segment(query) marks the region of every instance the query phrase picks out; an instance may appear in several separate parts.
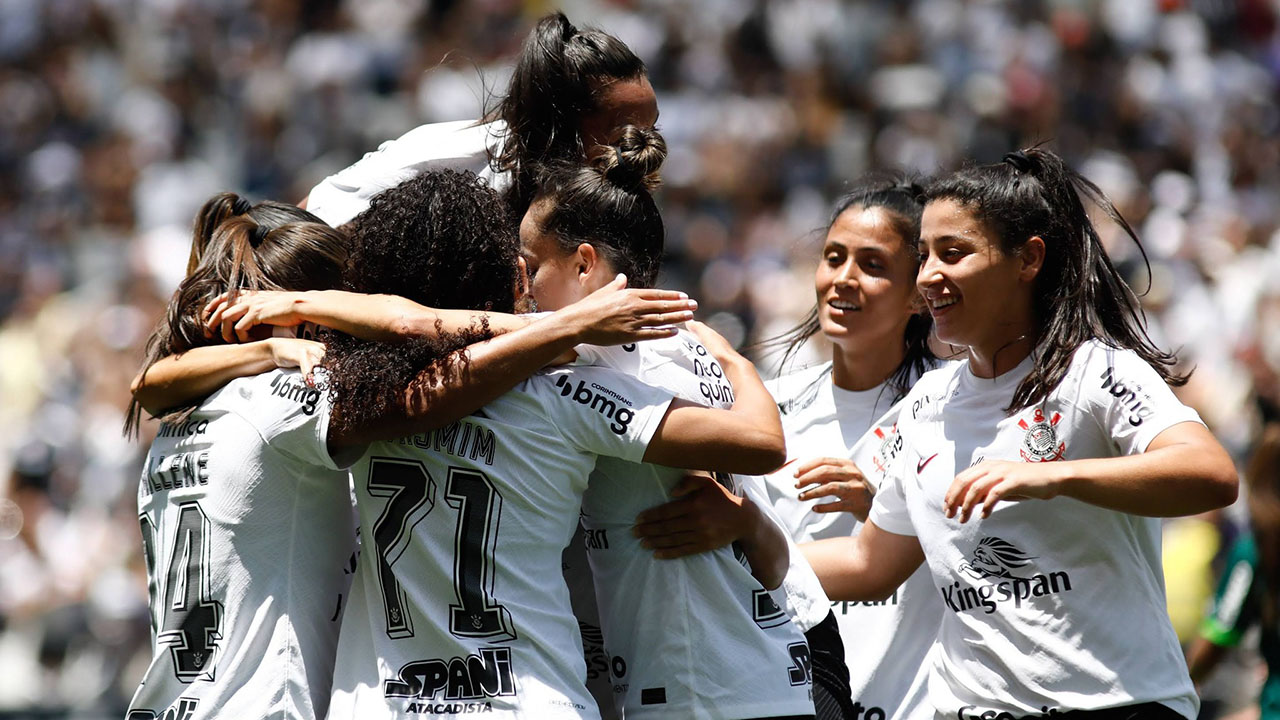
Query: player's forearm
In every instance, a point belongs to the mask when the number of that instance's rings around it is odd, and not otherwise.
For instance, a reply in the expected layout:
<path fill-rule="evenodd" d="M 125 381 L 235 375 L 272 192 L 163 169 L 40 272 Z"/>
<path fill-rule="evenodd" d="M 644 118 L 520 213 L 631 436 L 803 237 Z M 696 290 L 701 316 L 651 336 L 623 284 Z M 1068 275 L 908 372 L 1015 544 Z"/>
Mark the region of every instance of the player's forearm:
<path fill-rule="evenodd" d="M 1205 443 L 1191 437 L 1136 455 L 1110 458 L 1084 459 L 1065 462 L 1055 469 L 1062 474 L 1061 494 L 1091 504 L 1131 514 L 1158 517 L 1169 517 L 1195 514 L 1226 506 L 1234 502 L 1238 491 L 1237 476 L 1233 463 L 1216 441 Z"/>
<path fill-rule="evenodd" d="M 335 329 L 358 338 L 380 342 L 398 342 L 411 337 L 433 336 L 485 325 L 496 333 L 504 333 L 525 326 L 527 321 L 512 315 L 478 311 L 433 309 L 396 295 L 371 295 L 334 290 L 300 292 L 293 300 L 295 313 L 301 320 Z"/>
<path fill-rule="evenodd" d="M 579 328 L 560 322 L 553 314 L 517 330 L 470 346 L 439 361 L 436 367 L 423 372 L 403 391 L 401 411 L 382 420 L 375 426 L 352 432 L 357 436 L 330 438 L 337 443 L 366 442 L 422 432 L 447 425 L 472 413 L 496 399 L 573 347 L 580 337 Z"/>
<path fill-rule="evenodd" d="M 735 471 L 762 475 L 777 469 L 786 459 L 785 437 L 776 403 L 764 385 L 753 365 L 744 358 L 738 357 L 721 361 L 721 365 L 734 390 L 734 401 L 729 411 L 751 427 L 739 430 L 745 433 L 749 431 L 760 438 L 760 443 L 765 444 L 768 457 L 767 469 L 746 471 L 740 470 Z"/>
<path fill-rule="evenodd" d="M 889 533 L 868 522 L 857 536 L 834 538 L 799 544 L 798 547 L 817 575 L 828 597 L 834 601 L 879 601 L 888 598 L 923 562 L 924 557 L 917 538 Z"/>
<path fill-rule="evenodd" d="M 136 376 L 131 385 L 131 391 L 142 407 L 153 416 L 170 408 L 191 404 L 215 391 L 233 379 L 265 372 L 276 367 L 268 340 L 239 344 L 213 345 L 194 348 L 184 353 L 163 358 Z"/>
<path fill-rule="evenodd" d="M 748 561 L 753 576 L 767 589 L 771 590 L 780 586 L 787 572 L 790 560 L 787 540 L 781 529 L 748 497 L 743 497 L 741 508 L 744 531 L 738 541 Z"/>

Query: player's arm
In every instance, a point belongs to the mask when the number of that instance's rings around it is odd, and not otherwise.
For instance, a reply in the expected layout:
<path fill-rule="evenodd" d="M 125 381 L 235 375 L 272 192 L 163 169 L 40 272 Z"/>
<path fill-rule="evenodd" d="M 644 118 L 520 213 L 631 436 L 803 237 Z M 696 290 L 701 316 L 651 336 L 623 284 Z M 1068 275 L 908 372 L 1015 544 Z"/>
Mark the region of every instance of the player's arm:
<path fill-rule="evenodd" d="M 150 414 L 157 415 L 168 409 L 188 404 L 211 393 L 235 378 L 258 374 L 276 368 L 298 367 L 305 376 L 323 359 L 324 345 L 313 341 L 294 338 L 270 338 L 264 340 L 241 344 L 203 346 L 163 358 L 139 372 L 131 384 L 131 391 L 142 407 Z"/>
<path fill-rule="evenodd" d="M 691 319 L 696 303 L 680 292 L 652 289 L 626 289 L 626 278 L 622 275 L 590 296 L 514 331 L 474 344 L 446 357 L 411 381 L 391 411 L 378 419 L 354 427 L 349 423 L 332 423 L 329 445 L 339 447 L 404 436 L 444 426 L 478 410 L 579 344 L 612 345 L 668 337 L 677 331 L 670 325 Z"/>
<path fill-rule="evenodd" d="M 1134 455 L 1040 463 L 985 461 L 958 474 L 944 497 L 944 511 L 964 523 L 975 510 L 986 518 L 998 501 L 1005 500 L 1048 499 L 1061 495 L 1106 508 L 1136 515 L 1162 517 L 1189 515 L 1223 507 L 1235 501 L 1238 491 L 1237 471 L 1230 457 L 1206 427 L 1196 422 L 1181 422 L 1162 431 L 1150 442 L 1145 451 Z"/>
<path fill-rule="evenodd" d="M 897 534 L 882 529 L 870 519 L 855 537 L 832 538 L 798 545 L 819 578 L 828 597 L 834 601 L 879 601 L 888 598 L 923 563 L 924 555 L 917 537 Z"/>
<path fill-rule="evenodd" d="M 412 337 L 423 337 L 484 326 L 496 333 L 503 333 L 525 327 L 532 319 L 501 313 L 429 308 L 399 296 L 380 294 L 373 295 L 336 290 L 310 291 L 262 291 L 238 293 L 233 301 L 228 294 L 219 295 L 205 309 L 206 326 L 226 342 L 247 341 L 251 328 L 261 325 L 289 327 L 310 323 L 334 329 L 361 339 L 382 342 L 399 342 Z"/>
<path fill-rule="evenodd" d="M 750 497 L 736 495 L 712 477 L 700 474 L 690 474 L 671 490 L 672 501 L 642 512 L 637 517 L 633 532 L 641 541 L 642 546 L 654 550 L 655 558 L 672 559 L 717 549 L 736 542 L 747 558 L 753 576 L 767 589 L 774 589 L 781 584 L 787 572 L 790 559 L 788 543 L 783 531 Z"/>
<path fill-rule="evenodd" d="M 644 454 L 644 462 L 688 469 L 713 470 L 746 474 L 765 474 L 779 467 L 786 459 L 785 439 L 777 407 L 750 361 L 733 350 L 726 340 L 702 323 L 690 322 L 689 326 L 720 364 L 733 387 L 735 401 L 729 409 L 708 408 L 685 400 L 677 400 L 672 403 Z"/>

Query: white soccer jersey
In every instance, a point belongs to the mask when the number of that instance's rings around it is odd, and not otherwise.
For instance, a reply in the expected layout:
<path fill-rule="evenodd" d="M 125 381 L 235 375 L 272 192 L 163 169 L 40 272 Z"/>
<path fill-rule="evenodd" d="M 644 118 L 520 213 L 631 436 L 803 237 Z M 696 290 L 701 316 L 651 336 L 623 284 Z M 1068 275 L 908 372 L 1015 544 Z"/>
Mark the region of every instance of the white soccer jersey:
<path fill-rule="evenodd" d="M 538 719 L 600 717 L 586 689 L 582 644 L 561 572 L 561 553 L 574 531 L 588 474 L 601 454 L 639 460 L 671 401 L 671 395 L 605 368 L 568 368 L 537 374 L 473 415 L 442 429 L 372 446 L 353 470 L 361 528 L 362 555 L 341 633 L 330 718 L 450 717 L 483 712 L 493 717 Z"/>
<path fill-rule="evenodd" d="M 929 685 L 930 701 L 943 714 L 969 718 L 1006 713 L 1018 716 L 1159 702 L 1188 718 L 1196 717 L 1198 702 L 1165 608 L 1159 520 L 1110 510 L 1067 497 L 1000 503 L 990 517 L 962 524 L 943 515 L 942 498 L 957 473 L 983 460 L 1042 462 L 1139 454 L 1163 430 L 1182 422 L 1200 422 L 1194 411 L 1180 404 L 1156 372 L 1136 355 L 1091 341 L 1078 348 L 1062 384 L 1040 405 L 1006 416 L 1002 410 L 1032 366 L 1032 357 L 997 379 L 974 377 L 966 363 L 956 363 L 925 375 L 909 394 L 898 426 L 904 446 L 874 503 L 870 519 L 887 532 L 919 536 L 944 611 Z"/>
<path fill-rule="evenodd" d="M 489 154 L 500 150 L 506 125 L 501 121 L 490 123 L 469 120 L 428 124 L 417 127 L 398 138 L 382 143 L 377 150 L 366 153 L 361 160 L 339 172 L 326 178 L 309 192 L 307 209 L 335 228 L 349 221 L 365 210 L 374 196 L 426 171 L 446 169 L 469 170 L 486 180 L 496 190 L 503 190 L 509 183 L 508 173 L 493 173 L 489 163 Z"/>
<path fill-rule="evenodd" d="M 811 508 L 830 499 L 800 502 L 794 476 L 795 463 L 818 457 L 844 457 L 853 460 L 873 487 L 877 487 L 900 442 L 895 429 L 902 404 L 893 404 L 893 391 L 885 385 L 866 391 L 848 391 L 834 386 L 831 362 L 776 379 L 767 384 L 781 408 L 790 464 L 765 478 L 769 498 L 797 542 L 856 535 L 863 525 L 849 513 L 816 513 Z M 928 570 L 922 566 L 889 599 L 878 602 L 831 602 L 844 643 L 855 710 L 887 718 L 909 720 L 932 718 L 933 712 L 926 699 L 928 668 L 925 659 L 936 638 L 943 606 L 936 597 Z"/>
<path fill-rule="evenodd" d="M 808 650 L 803 635 L 750 573 L 744 557 L 733 546 L 675 560 L 658 560 L 630 532 L 639 512 L 672 499 L 668 493 L 687 471 L 602 457 L 592 474 L 582 507 L 582 520 L 606 647 L 611 656 L 616 707 L 629 720 L 652 718 L 722 719 L 811 714 L 813 710 Z M 613 348 L 582 348 L 584 359 L 617 368 L 686 399 L 727 407 L 734 398 L 720 366 L 694 336 L 684 331 L 678 337 Z M 722 475 L 739 492 L 741 479 Z"/>
<path fill-rule="evenodd" d="M 336 466 L 325 448 L 329 414 L 326 390 L 307 386 L 296 370 L 277 370 L 232 381 L 205 400 L 186 423 L 162 425 L 147 457 L 139 487 L 138 503 L 151 598 L 154 655 L 129 708 L 129 720 L 153 718 L 322 718 L 328 704 L 342 597 L 349 583 L 355 538 L 345 472 Z"/>

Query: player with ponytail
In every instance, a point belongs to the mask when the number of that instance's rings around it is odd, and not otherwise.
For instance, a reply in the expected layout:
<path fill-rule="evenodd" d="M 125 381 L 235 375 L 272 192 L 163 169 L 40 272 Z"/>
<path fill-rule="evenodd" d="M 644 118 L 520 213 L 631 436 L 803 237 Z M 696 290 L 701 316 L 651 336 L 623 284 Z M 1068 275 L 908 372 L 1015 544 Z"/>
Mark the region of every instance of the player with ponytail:
<path fill-rule="evenodd" d="M 1194 514 L 1232 503 L 1238 484 L 1233 463 L 1193 410 L 1180 404 L 1168 387 L 1181 379 L 1171 368 L 1173 356 L 1156 348 L 1145 333 L 1137 299 L 1108 259 L 1084 203 L 1095 206 L 1137 244 L 1137 236 L 1101 192 L 1047 149 L 1032 148 L 1008 154 L 1001 163 L 965 168 L 926 187 L 917 285 L 932 314 L 938 339 L 964 350 L 966 359 L 927 373 L 908 394 L 898 423 L 899 445 L 863 529 L 856 538 L 819 541 L 807 551 L 833 600 L 879 600 L 888 595 L 925 560 L 944 609 L 931 671 L 930 701 L 941 714 L 1034 716 L 1068 712 L 1083 718 L 1195 718 L 1198 703 L 1164 606 L 1158 517 Z"/>

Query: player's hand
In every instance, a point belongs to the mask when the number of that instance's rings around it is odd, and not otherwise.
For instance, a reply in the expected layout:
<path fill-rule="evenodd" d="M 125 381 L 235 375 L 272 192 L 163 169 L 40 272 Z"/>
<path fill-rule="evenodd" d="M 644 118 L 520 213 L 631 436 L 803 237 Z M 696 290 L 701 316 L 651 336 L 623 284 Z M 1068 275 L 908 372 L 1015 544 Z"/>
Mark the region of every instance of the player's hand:
<path fill-rule="evenodd" d="M 831 498 L 829 502 L 818 503 L 812 506 L 812 511 L 820 513 L 849 512 L 862 522 L 866 521 L 872 504 L 873 488 L 868 484 L 864 475 L 854 462 L 846 458 L 819 457 L 798 462 L 794 469 L 795 487 L 803 490 L 797 495 L 802 502 L 824 498 Z"/>
<path fill-rule="evenodd" d="M 325 353 L 325 346 L 321 343 L 315 341 L 297 338 L 270 338 L 265 341 L 271 351 L 273 361 L 278 368 L 298 368 L 301 373 L 307 380 L 308 384 L 312 384 L 312 372 L 323 360 Z"/>
<path fill-rule="evenodd" d="M 627 289 L 625 275 L 618 275 L 613 281 L 590 295 L 556 312 L 557 320 L 575 328 L 576 342 L 595 345 L 614 345 L 674 336 L 678 330 L 672 325 L 692 319 L 697 303 L 682 292 L 657 289 Z"/>
<path fill-rule="evenodd" d="M 967 469 L 956 476 L 945 496 L 943 508 L 947 518 L 957 517 L 960 523 L 966 522 L 976 508 L 982 518 L 988 517 L 998 502 L 1031 499 L 1050 499 L 1059 495 L 1066 478 L 1062 470 L 1063 463 L 1053 462 L 1033 463 L 987 460 Z"/>
<path fill-rule="evenodd" d="M 751 514 L 743 498 L 737 496 L 711 477 L 704 474 L 689 474 L 671 490 L 672 500 L 644 511 L 637 516 L 633 534 L 640 539 L 643 547 L 654 550 L 655 557 L 659 559 L 678 558 L 727 546 L 750 532 Z"/>
<path fill-rule="evenodd" d="M 306 320 L 298 312 L 298 303 L 302 293 L 282 291 L 242 291 L 237 294 L 234 302 L 230 302 L 230 293 L 223 293 L 208 304 L 203 311 L 206 335 L 212 337 L 219 333 L 225 342 L 245 342 L 253 339 L 249 333 L 252 328 L 259 325 L 270 325 L 286 327 L 297 326 Z"/>

